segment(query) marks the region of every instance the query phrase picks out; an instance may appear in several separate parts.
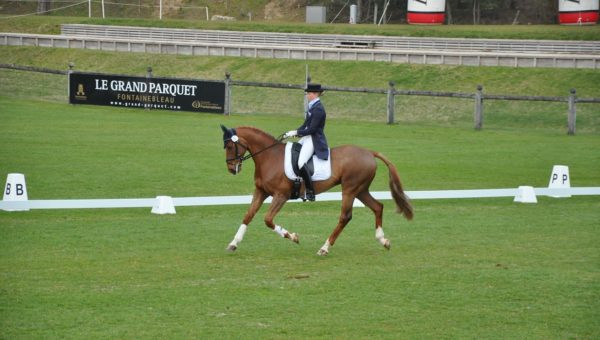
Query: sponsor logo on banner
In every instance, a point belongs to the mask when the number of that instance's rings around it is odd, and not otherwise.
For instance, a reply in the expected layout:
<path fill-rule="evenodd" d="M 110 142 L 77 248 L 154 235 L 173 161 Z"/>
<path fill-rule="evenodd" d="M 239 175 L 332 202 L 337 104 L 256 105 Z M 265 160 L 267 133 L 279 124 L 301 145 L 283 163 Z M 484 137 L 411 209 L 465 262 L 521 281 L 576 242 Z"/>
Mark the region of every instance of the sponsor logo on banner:
<path fill-rule="evenodd" d="M 72 72 L 69 77 L 70 97 L 68 101 L 72 104 L 83 104 L 162 109 L 201 112 L 224 113 L 225 91 L 225 84 L 221 81 L 201 81 L 185 79 L 132 77 L 116 75 Z"/>

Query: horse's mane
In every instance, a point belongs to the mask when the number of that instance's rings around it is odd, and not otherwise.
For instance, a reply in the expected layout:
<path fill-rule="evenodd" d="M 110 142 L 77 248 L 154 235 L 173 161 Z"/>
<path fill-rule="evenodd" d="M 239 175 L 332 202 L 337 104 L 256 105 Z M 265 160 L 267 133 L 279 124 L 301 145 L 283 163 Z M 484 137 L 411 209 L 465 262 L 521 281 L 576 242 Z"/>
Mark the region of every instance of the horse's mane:
<path fill-rule="evenodd" d="M 257 128 L 249 126 L 241 126 L 236 129 L 245 129 L 250 130 L 257 134 L 261 135 L 274 141 L 276 141 L 276 138 L 273 136 Z"/>

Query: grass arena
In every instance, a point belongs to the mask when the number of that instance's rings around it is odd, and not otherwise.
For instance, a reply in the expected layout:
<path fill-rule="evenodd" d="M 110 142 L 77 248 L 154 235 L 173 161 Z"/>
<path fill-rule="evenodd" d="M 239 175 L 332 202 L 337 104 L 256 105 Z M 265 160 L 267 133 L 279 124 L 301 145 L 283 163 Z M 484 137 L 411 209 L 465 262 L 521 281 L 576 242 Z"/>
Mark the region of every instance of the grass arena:
<path fill-rule="evenodd" d="M 374 239 L 373 214 L 366 208 L 355 208 L 351 220 L 327 258 L 314 255 L 339 220 L 340 202 L 287 204 L 277 217 L 277 223 L 300 235 L 300 244 L 285 241 L 264 226 L 262 219 L 269 204 L 262 207 L 235 253 L 225 251 L 247 209 L 246 205 L 178 207 L 176 215 L 153 215 L 147 208 L 0 211 L 0 338 L 594 338 L 600 337 L 600 237 L 598 233 L 599 196 L 576 196 L 561 199 L 539 196 L 537 204 L 514 203 L 512 198 L 413 200 L 415 218 L 410 223 L 394 212 L 393 201 L 384 200 L 384 229 L 393 246 L 388 252 Z M 237 98 L 230 116 L 197 113 L 66 104 L 66 80 L 60 76 L 0 69 L 0 176 L 16 171 L 26 174 L 29 199 L 73 199 L 250 195 L 253 190 L 253 162 L 245 161 L 243 172 L 233 177 L 226 169 L 221 127 L 254 126 L 276 136 L 299 124 L 302 100 L 302 91 L 234 89 Z M 326 129 L 330 145 L 354 144 L 383 153 L 396 165 L 406 191 L 499 188 L 514 188 L 520 185 L 546 187 L 553 164 L 568 164 L 574 188 L 600 185 L 600 107 L 592 105 L 579 105 L 577 136 L 566 136 L 566 107 L 559 104 L 499 103 L 488 106 L 484 130 L 472 130 L 472 102 L 406 99 L 397 103 L 398 123 L 388 126 L 374 97 L 348 98 L 349 94 L 325 93 L 322 99 L 330 116 Z M 561 96 L 574 86 L 581 96 L 598 97 L 600 80 L 598 70 L 534 70 L 309 62 L 313 78 L 327 85 L 374 86 L 394 78 L 400 87 L 460 91 L 483 83 L 490 91 Z M 227 58 L 164 56 L 1 46 L 0 58 L 8 63 L 63 67 L 73 59 L 81 70 L 141 74 L 148 65 L 164 75 L 219 79 L 229 69 L 237 79 L 302 83 L 306 62 L 296 61 L 244 60 Z M 379 170 L 371 188 L 375 191 L 389 190 L 387 169 L 378 161 Z"/>

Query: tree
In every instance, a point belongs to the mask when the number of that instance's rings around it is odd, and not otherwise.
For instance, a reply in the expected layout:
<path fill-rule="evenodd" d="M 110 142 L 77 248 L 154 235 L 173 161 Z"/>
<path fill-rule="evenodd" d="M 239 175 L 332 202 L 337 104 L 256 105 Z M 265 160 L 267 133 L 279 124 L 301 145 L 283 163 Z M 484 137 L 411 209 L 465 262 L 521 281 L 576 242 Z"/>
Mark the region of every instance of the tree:
<path fill-rule="evenodd" d="M 46 14 L 51 8 L 51 0 L 38 0 L 38 4 L 37 13 L 40 14 Z"/>
<path fill-rule="evenodd" d="M 556 22 L 557 5 L 557 1 L 541 0 L 530 0 L 526 1 L 512 0 L 447 0 L 447 11 L 449 23 L 464 24 L 510 24 L 517 19 L 519 23 L 547 24 Z"/>
<path fill-rule="evenodd" d="M 481 14 L 480 9 L 480 4 L 479 0 L 473 0 L 473 24 L 476 25 L 480 23 Z"/>

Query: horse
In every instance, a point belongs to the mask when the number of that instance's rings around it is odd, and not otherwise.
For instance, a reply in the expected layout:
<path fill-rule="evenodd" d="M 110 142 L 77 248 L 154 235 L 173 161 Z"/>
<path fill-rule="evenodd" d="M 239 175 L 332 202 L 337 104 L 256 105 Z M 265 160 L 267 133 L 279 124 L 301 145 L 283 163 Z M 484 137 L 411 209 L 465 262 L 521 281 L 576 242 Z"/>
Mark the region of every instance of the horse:
<path fill-rule="evenodd" d="M 265 225 L 283 238 L 299 243 L 299 236 L 274 223 L 274 218 L 291 196 L 294 183 L 286 177 L 284 170 L 285 145 L 283 136 L 276 138 L 259 129 L 252 127 L 227 128 L 221 124 L 227 169 L 233 175 L 240 174 L 244 161 L 251 158 L 255 163 L 254 181 L 255 187 L 251 203 L 233 240 L 229 244 L 226 250 L 235 251 L 244 237 L 247 228 L 266 199 L 272 195 L 272 202 L 264 218 Z M 317 254 L 321 256 L 327 255 L 342 231 L 352 218 L 353 201 L 356 197 L 375 214 L 375 237 L 385 249 L 390 249 L 390 240 L 385 238 L 382 226 L 383 205 L 370 194 L 369 188 L 376 174 L 377 165 L 376 158 L 382 161 L 387 166 L 389 174 L 389 187 L 398 212 L 410 221 L 413 217 L 413 208 L 408 197 L 404 193 L 398 172 L 394 164 L 380 153 L 352 145 L 344 145 L 330 149 L 331 165 L 331 175 L 329 179 L 314 182 L 315 195 L 341 184 L 342 194 L 341 213 L 337 225 Z"/>

